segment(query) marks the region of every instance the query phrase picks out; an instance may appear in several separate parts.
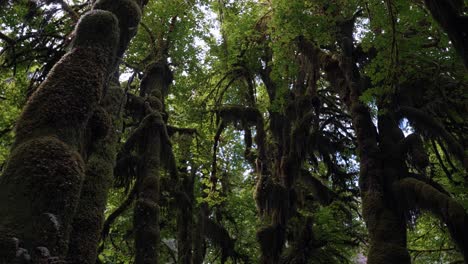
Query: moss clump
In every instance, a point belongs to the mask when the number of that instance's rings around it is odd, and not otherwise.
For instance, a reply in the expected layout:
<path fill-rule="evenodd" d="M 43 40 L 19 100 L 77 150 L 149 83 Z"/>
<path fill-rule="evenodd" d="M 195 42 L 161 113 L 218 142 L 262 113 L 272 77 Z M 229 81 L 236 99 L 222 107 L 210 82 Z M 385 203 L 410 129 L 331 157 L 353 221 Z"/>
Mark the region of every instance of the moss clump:
<path fill-rule="evenodd" d="M 114 14 L 108 11 L 100 10 L 92 10 L 81 17 L 75 30 L 75 38 L 73 42 L 73 47 L 94 47 L 99 46 L 108 49 L 112 49 L 113 53 L 115 52 L 116 44 L 119 40 L 120 31 L 118 26 L 119 22 Z"/>
<path fill-rule="evenodd" d="M 102 107 L 98 107 L 93 114 L 88 123 L 88 131 L 91 135 L 91 141 L 93 141 L 104 138 L 107 135 L 112 124 L 110 123 L 112 122 L 110 117 L 107 113 Z"/>
<path fill-rule="evenodd" d="M 140 21 L 141 17 L 141 8 L 135 1 L 131 0 L 98 0 L 94 5 L 93 9 L 106 10 L 112 12 L 117 18 L 119 22 L 120 32 L 120 42 L 119 47 L 117 51 L 117 56 L 120 57 L 122 56 L 131 38 L 135 35 L 137 31 L 137 27 Z"/>
<path fill-rule="evenodd" d="M 411 263 L 410 256 L 406 248 L 406 228 L 404 218 L 399 216 L 396 212 L 383 203 L 384 198 L 378 191 L 369 191 L 361 193 L 363 201 L 362 205 L 363 209 L 363 216 L 366 222 L 369 233 L 371 244 L 369 251 L 368 264 L 395 263 L 407 264 Z"/>
<path fill-rule="evenodd" d="M 29 138 L 53 134 L 66 143 L 75 146 L 78 150 L 81 146 L 80 142 L 87 122 L 98 103 L 100 99 L 107 70 L 107 61 L 102 61 L 102 52 L 94 49 L 75 49 L 66 55 L 56 64 L 47 78 L 30 98 L 17 124 L 16 131 L 17 136 L 15 144 L 18 144 Z"/>
<path fill-rule="evenodd" d="M 154 96 L 149 96 L 147 100 L 151 108 L 156 111 L 161 112 L 163 111 L 163 105 L 161 101 L 161 100 Z"/>
<path fill-rule="evenodd" d="M 96 10 L 96 9 L 105 10 L 112 12 L 118 19 L 120 28 L 128 30 L 137 27 L 140 21 L 141 17 L 141 9 L 139 5 L 135 1 L 131 0 L 99 0 L 95 2 L 93 9 Z"/>
<path fill-rule="evenodd" d="M 121 111 L 122 105 L 122 101 L 125 96 L 124 94 L 124 90 L 120 88 L 121 87 L 114 85 L 112 85 L 108 87 L 108 88 L 105 96 L 101 102 L 101 104 L 107 111 L 110 116 L 115 117 L 113 116 L 118 116 L 122 110 Z M 119 122 L 119 118 L 114 118 L 113 123 L 114 126 L 119 127 L 117 122 Z"/>
<path fill-rule="evenodd" d="M 223 120 L 227 124 L 232 123 L 236 126 L 240 126 L 238 125 L 241 124 L 240 128 L 257 124 L 259 120 L 262 120 L 262 116 L 258 109 L 250 107 L 246 107 L 239 105 L 224 105 L 216 110 L 219 119 Z"/>
<path fill-rule="evenodd" d="M 4 211 L 0 218 L 0 226 L 13 230 L 24 243 L 26 248 L 32 248 L 36 246 L 45 246 L 55 255 L 65 252 L 69 234 L 69 228 L 79 196 L 82 181 L 84 177 L 84 166 L 79 154 L 55 137 L 44 137 L 27 141 L 14 149 L 4 174 L 0 179 L 0 206 Z M 58 225 L 58 229 L 51 233 L 45 227 Z"/>

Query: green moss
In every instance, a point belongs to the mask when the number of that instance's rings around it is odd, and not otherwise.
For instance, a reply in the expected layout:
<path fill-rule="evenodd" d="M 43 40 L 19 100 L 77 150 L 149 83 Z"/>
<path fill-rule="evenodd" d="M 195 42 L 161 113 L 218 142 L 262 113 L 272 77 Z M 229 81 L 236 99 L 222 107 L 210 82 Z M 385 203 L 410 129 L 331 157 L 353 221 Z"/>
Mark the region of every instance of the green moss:
<path fill-rule="evenodd" d="M 94 264 L 97 256 L 97 248 L 101 235 L 101 230 L 104 219 L 104 211 L 107 199 L 107 191 L 110 187 L 112 183 L 112 176 L 113 162 L 107 157 L 98 152 L 90 156 L 87 163 L 86 178 L 82 188 L 80 200 L 73 222 L 73 228 L 70 243 L 70 249 L 68 253 L 69 258 L 73 259 L 73 263 Z M 101 147 L 105 148 L 105 145 L 101 144 Z"/>
<path fill-rule="evenodd" d="M 468 215 L 463 207 L 453 198 L 441 192 L 432 186 L 428 184 L 413 178 L 405 178 L 396 183 L 394 187 L 399 199 L 400 204 L 408 209 L 416 208 L 429 211 L 435 215 L 447 225 L 452 238 L 463 254 L 466 260 L 468 257 Z"/>
<path fill-rule="evenodd" d="M 4 212 L 0 217 L 0 226 L 15 231 L 16 235 L 24 242 L 27 249 L 39 245 L 45 246 L 55 255 L 62 255 L 66 251 L 68 238 L 70 231 L 69 229 L 79 197 L 84 172 L 83 163 L 78 153 L 72 150 L 65 144 L 54 137 L 43 137 L 25 142 L 14 149 L 4 174 L 0 179 L 0 206 Z M 43 229 L 47 226 L 43 223 L 56 220 L 44 219 L 44 213 L 57 220 L 59 228 L 55 234 Z"/>
<path fill-rule="evenodd" d="M 125 95 L 124 94 L 124 90 L 120 88 L 121 87 L 115 85 L 111 85 L 108 89 L 105 96 L 101 102 L 101 105 L 105 108 L 109 115 L 113 117 L 117 117 L 122 111 L 121 108 L 123 107 L 122 105 L 122 101 Z M 113 125 L 117 127 L 119 127 L 120 118 L 113 118 Z"/>
<path fill-rule="evenodd" d="M 0 207 L 7 212 L 0 215 L 0 228 L 14 231 L 15 235 L 24 243 L 26 249 L 30 250 L 39 245 L 47 247 L 53 256 L 64 256 L 67 250 L 70 230 L 77 205 L 84 176 L 84 164 L 78 152 L 83 152 L 83 140 L 87 125 L 101 98 L 103 85 L 114 56 L 113 52 L 117 46 L 118 36 L 117 20 L 111 13 L 103 11 L 94 11 L 85 15 L 79 22 L 76 29 L 75 47 L 62 58 L 52 69 L 46 79 L 30 98 L 17 123 L 16 138 L 10 159 L 0 180 Z M 109 121 L 103 116 L 96 115 L 90 124 L 91 130 L 95 130 L 96 134 L 103 135 L 107 133 Z"/>
<path fill-rule="evenodd" d="M 60 60 L 51 71 L 47 78 L 30 98 L 17 123 L 15 146 L 29 138 L 53 134 L 66 143 L 75 147 L 78 149 L 82 147 L 80 143 L 85 126 L 97 105 L 100 99 L 107 70 L 107 61 L 103 60 L 101 51 L 92 49 L 74 49 Z"/>
<path fill-rule="evenodd" d="M 112 12 L 101 10 L 92 10 L 81 17 L 75 30 L 75 38 L 73 42 L 73 47 L 94 47 L 99 46 L 111 50 L 113 54 L 115 52 L 116 44 L 119 40 L 120 31 L 118 26 L 119 22 L 114 14 Z"/>
<path fill-rule="evenodd" d="M 368 263 L 370 264 L 391 263 L 411 263 L 410 257 L 406 247 L 406 225 L 403 217 L 399 215 L 397 210 L 388 207 L 388 205 L 384 203 L 384 198 L 381 193 L 374 191 L 362 192 L 362 208 L 363 214 L 369 233 L 370 241 L 371 245 L 369 250 Z"/>
<path fill-rule="evenodd" d="M 111 118 L 104 108 L 98 107 L 88 124 L 88 131 L 93 139 L 90 141 L 93 143 L 89 147 L 91 153 L 86 163 L 86 177 L 81 192 L 80 201 L 73 220 L 73 228 L 70 240 L 70 246 L 67 259 L 73 263 L 88 264 L 94 264 L 97 257 L 97 249 L 101 236 L 102 228 L 104 221 L 104 212 L 107 201 L 108 190 L 112 186 L 113 176 L 113 170 L 115 162 L 117 137 L 114 129 L 112 129 Z M 114 93 L 110 88 L 104 100 L 106 103 L 114 101 L 114 95 L 119 93 Z M 117 108 L 120 104 L 120 101 L 115 101 Z"/>
<path fill-rule="evenodd" d="M 139 5 L 135 1 L 131 0 L 99 0 L 95 2 L 93 9 L 107 10 L 115 14 L 119 21 L 120 28 L 123 29 L 129 30 L 129 29 L 137 27 L 140 21 L 141 17 L 141 9 Z"/>
<path fill-rule="evenodd" d="M 136 203 L 134 215 L 135 231 L 135 247 L 137 251 L 136 254 L 136 263 L 157 263 L 157 250 L 159 242 L 159 220 L 160 210 L 158 204 L 148 199 L 144 199 L 140 198 Z"/>
<path fill-rule="evenodd" d="M 95 140 L 104 138 L 108 133 L 111 126 L 111 119 L 109 115 L 107 113 L 102 107 L 98 107 L 95 111 L 92 116 L 88 122 L 88 128 L 89 132 L 91 135 L 91 141 L 95 141 Z"/>
<path fill-rule="evenodd" d="M 107 10 L 113 13 L 117 18 L 119 22 L 120 32 L 120 42 L 117 54 L 118 57 L 122 56 L 130 40 L 136 33 L 138 25 L 141 19 L 141 8 L 135 1 L 131 0 L 98 0 L 94 5 L 93 9 Z"/>
<path fill-rule="evenodd" d="M 153 110 L 159 111 L 159 112 L 163 111 L 163 105 L 161 101 L 161 100 L 154 96 L 149 96 L 147 100 Z"/>

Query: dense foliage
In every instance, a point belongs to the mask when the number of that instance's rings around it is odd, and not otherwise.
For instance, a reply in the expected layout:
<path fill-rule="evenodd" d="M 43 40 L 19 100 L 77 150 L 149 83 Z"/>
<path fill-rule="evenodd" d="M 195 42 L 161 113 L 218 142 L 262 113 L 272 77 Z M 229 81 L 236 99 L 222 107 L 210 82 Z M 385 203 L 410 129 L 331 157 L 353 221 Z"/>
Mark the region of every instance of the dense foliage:
<path fill-rule="evenodd" d="M 392 231 L 380 229 L 379 220 L 400 235 L 388 250 L 397 252 L 402 244 L 405 252 L 396 254 L 405 260 L 408 251 L 412 263 L 462 263 L 467 260 L 468 230 L 462 223 L 468 223 L 468 158 L 466 149 L 468 145 L 468 77 L 466 65 L 467 41 L 462 25 L 467 18 L 468 6 L 461 1 L 445 0 L 441 5 L 452 6 L 434 14 L 433 1 L 289 0 L 217 0 L 149 0 L 144 5 L 141 22 L 123 57 L 118 58 L 118 78 L 107 78 L 108 92 L 117 85 L 124 93 L 112 118 L 113 132 L 99 146 L 113 146 L 116 151 L 112 187 L 107 197 L 106 218 L 98 247 L 98 263 L 133 263 L 138 262 L 141 238 L 155 239 L 157 263 L 364 263 L 369 255 L 371 264 L 382 257 L 379 231 L 393 237 Z M 0 169 L 4 172 L 15 136 L 14 127 L 26 103 L 63 55 L 71 50 L 78 18 L 93 8 L 93 1 L 39 1 L 0 1 Z M 142 210 L 153 217 L 154 226 L 143 221 Z M 154 211 L 143 207 L 148 200 L 157 205 Z M 378 183 L 370 181 L 376 163 Z M 449 13 L 463 22 L 446 22 Z M 89 161 L 99 147 L 88 148 Z M 144 236 L 148 230 L 155 233 L 153 237 Z M 441 197 L 437 202 L 430 197 Z"/>

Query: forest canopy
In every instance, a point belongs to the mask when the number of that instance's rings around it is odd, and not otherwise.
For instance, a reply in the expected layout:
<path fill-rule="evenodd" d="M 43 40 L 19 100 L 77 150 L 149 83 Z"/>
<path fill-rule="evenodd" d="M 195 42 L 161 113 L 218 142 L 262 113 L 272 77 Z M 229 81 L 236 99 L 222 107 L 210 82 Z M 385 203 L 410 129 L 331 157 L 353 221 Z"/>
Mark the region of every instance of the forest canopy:
<path fill-rule="evenodd" d="M 219 263 L 310 264 L 352 263 L 387 264 L 394 263 L 468 263 L 468 2 L 461 0 L 234 0 L 0 0 L 0 264 L 25 263 L 87 263 L 186 264 Z"/>

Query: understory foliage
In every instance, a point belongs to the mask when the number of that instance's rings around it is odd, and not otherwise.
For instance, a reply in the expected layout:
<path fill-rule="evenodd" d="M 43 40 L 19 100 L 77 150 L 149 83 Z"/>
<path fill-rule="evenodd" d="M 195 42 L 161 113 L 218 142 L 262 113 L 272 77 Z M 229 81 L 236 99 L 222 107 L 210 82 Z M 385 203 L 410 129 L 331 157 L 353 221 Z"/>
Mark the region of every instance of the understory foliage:
<path fill-rule="evenodd" d="M 259 0 L 190 0 L 0 1 L 0 247 L 0 263 L 46 263 L 56 261 L 71 263 L 262 263 L 267 264 L 346 263 L 466 263 L 468 259 L 468 137 L 468 38 L 468 6 L 463 1 Z"/>

